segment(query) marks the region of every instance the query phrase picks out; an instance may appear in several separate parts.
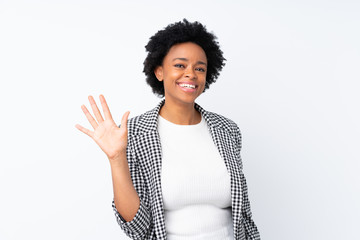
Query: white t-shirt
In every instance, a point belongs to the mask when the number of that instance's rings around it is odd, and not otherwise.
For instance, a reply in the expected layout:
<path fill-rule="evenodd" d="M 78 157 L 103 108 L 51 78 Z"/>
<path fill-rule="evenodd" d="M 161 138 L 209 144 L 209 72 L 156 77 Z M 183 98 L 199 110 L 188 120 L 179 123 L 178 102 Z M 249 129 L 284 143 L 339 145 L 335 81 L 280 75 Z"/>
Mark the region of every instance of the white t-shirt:
<path fill-rule="evenodd" d="M 165 225 L 168 239 L 171 240 L 196 240 L 200 239 L 213 240 L 229 240 L 233 239 L 233 225 L 231 209 L 231 195 L 230 176 L 226 168 L 225 163 L 213 141 L 206 122 L 203 118 L 200 123 L 193 125 L 177 125 L 165 119 L 159 115 L 158 124 L 158 129 L 160 136 L 162 151 L 162 159 L 161 182 L 165 214 Z"/>

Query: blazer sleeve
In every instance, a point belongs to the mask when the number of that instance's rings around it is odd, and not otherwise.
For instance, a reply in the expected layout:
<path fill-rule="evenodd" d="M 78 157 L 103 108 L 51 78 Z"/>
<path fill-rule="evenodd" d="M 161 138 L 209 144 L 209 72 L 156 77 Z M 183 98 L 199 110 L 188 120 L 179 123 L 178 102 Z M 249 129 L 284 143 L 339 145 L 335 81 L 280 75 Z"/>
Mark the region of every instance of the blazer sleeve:
<path fill-rule="evenodd" d="M 248 190 L 245 176 L 241 170 L 240 176 L 242 192 L 242 203 L 241 212 L 243 219 L 243 224 L 245 232 L 246 239 L 249 240 L 260 240 L 260 235 L 257 227 L 255 223 L 252 218 L 250 203 L 248 195 Z M 238 126 L 236 126 L 236 134 L 237 144 L 239 151 L 239 155 L 242 145 L 242 138 L 240 130 Z M 242 167 L 242 163 L 240 163 L 241 167 Z M 240 158 L 240 162 L 241 162 L 241 156 Z"/>
<path fill-rule="evenodd" d="M 117 210 L 115 204 L 114 199 L 112 202 L 112 206 L 115 213 L 116 219 L 121 228 L 125 233 L 126 235 L 132 239 L 144 239 L 148 231 L 151 219 L 149 212 L 149 211 L 142 201 L 140 199 L 140 206 L 135 216 L 131 221 L 127 222 L 123 218 Z"/>
<path fill-rule="evenodd" d="M 116 219 L 120 227 L 125 233 L 129 237 L 132 239 L 143 239 L 149 234 L 149 230 L 151 223 L 151 216 L 150 211 L 148 205 L 148 199 L 149 197 L 147 193 L 145 183 L 138 165 L 135 155 L 131 149 L 132 140 L 128 137 L 127 157 L 129 169 L 134 187 L 139 195 L 140 201 L 140 206 L 135 216 L 131 221 L 127 222 L 120 214 L 117 210 L 113 199 L 112 203 L 112 207 L 115 214 Z"/>

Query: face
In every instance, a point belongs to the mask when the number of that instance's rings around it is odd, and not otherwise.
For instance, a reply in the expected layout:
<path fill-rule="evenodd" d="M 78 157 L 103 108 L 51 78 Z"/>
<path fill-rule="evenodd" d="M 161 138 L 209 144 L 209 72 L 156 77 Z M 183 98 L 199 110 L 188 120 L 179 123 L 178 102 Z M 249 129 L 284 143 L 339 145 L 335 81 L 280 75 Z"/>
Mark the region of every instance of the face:
<path fill-rule="evenodd" d="M 207 58 L 203 49 L 195 43 L 188 42 L 177 44 L 171 47 L 168 53 L 164 58 L 162 66 L 157 67 L 154 72 L 158 80 L 164 82 L 165 98 L 166 102 L 178 104 L 193 104 L 195 100 L 204 90 L 206 81 L 207 65 Z"/>

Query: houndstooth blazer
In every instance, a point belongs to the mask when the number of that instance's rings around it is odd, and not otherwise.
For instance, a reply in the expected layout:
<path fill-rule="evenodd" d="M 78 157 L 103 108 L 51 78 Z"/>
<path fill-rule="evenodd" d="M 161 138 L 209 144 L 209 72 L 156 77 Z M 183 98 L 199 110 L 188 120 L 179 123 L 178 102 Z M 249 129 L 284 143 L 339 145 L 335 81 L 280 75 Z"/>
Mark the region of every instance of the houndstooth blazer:
<path fill-rule="evenodd" d="M 167 238 L 166 234 L 163 203 L 161 185 L 161 175 L 162 153 L 159 134 L 157 128 L 157 122 L 159 111 L 165 101 L 164 99 L 153 109 L 143 114 L 128 120 L 128 135 L 127 158 L 133 184 L 140 198 L 140 206 L 133 220 L 126 222 L 119 213 L 116 208 L 113 199 L 112 206 L 118 223 L 125 233 L 132 239 L 162 240 Z M 241 143 L 241 134 L 237 125 L 232 121 L 220 115 L 206 111 L 195 103 L 195 108 L 199 111 L 206 121 L 210 132 L 230 175 L 231 182 L 232 214 L 234 229 L 234 239 L 239 240 L 258 240 L 260 237 L 258 230 L 252 218 L 248 196 L 246 181 L 242 169 L 242 164 L 240 155 Z"/>

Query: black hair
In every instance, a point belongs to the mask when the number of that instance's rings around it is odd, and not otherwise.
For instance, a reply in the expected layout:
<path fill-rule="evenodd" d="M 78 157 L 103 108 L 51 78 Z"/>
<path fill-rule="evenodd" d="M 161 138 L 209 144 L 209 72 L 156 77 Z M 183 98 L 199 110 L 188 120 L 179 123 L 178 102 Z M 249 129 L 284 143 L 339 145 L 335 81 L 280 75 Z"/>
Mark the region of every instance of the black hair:
<path fill-rule="evenodd" d="M 207 59 L 207 71 L 205 87 L 204 91 L 209 88 L 209 85 L 216 81 L 220 72 L 225 64 L 225 59 L 214 34 L 207 31 L 205 26 L 196 21 L 191 23 L 185 19 L 184 20 L 169 25 L 152 36 L 145 47 L 148 54 L 144 62 L 144 67 L 143 71 L 146 76 L 146 82 L 151 86 L 153 93 L 161 97 L 164 97 L 164 86 L 162 81 L 158 81 L 154 73 L 155 68 L 162 65 L 164 58 L 172 46 L 179 43 L 192 42 L 200 46 L 205 52 Z"/>

